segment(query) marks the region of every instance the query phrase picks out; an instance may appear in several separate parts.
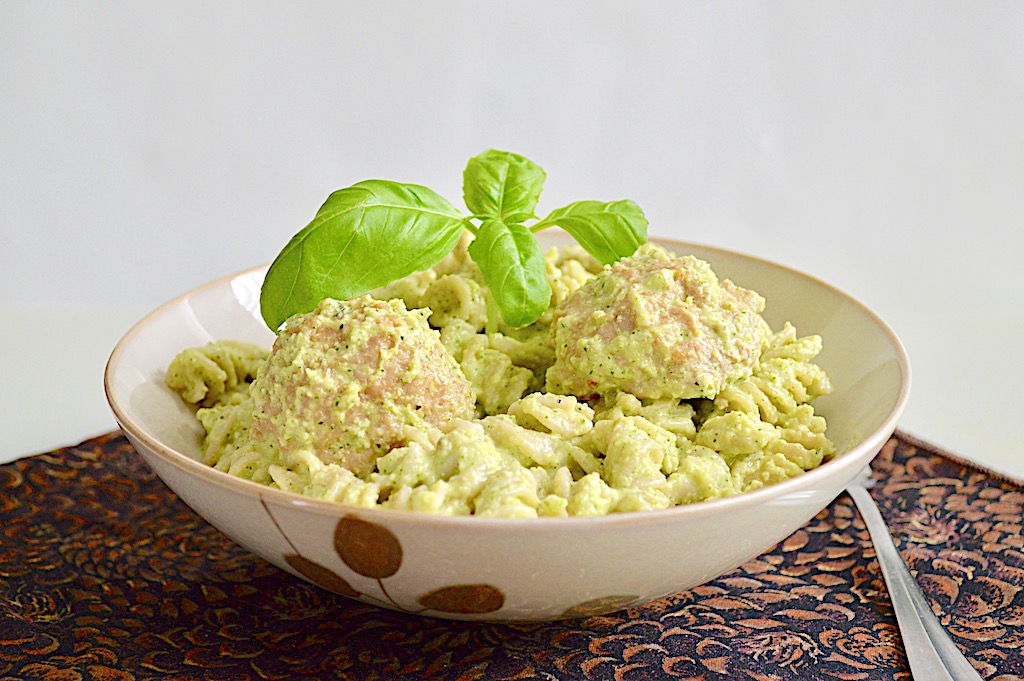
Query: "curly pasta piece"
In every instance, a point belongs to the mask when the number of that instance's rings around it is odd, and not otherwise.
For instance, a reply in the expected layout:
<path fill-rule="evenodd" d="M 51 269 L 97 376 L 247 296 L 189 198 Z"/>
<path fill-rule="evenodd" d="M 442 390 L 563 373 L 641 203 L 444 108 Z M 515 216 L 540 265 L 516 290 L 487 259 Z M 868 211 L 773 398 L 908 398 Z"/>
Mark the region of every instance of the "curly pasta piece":
<path fill-rule="evenodd" d="M 511 404 L 507 413 L 515 418 L 517 423 L 529 429 L 552 433 L 566 440 L 584 435 L 593 428 L 594 411 L 587 403 L 578 401 L 575 397 L 546 393 L 532 393 Z"/>
<path fill-rule="evenodd" d="M 196 416 L 207 433 L 201 444 L 201 450 L 204 464 L 220 468 L 221 459 L 230 456 L 238 450 L 249 446 L 248 433 L 252 423 L 252 400 L 239 395 L 238 399 L 198 410 Z"/>
<path fill-rule="evenodd" d="M 442 480 L 436 482 L 429 486 L 405 487 L 395 489 L 381 505 L 386 508 L 438 515 L 464 515 L 467 513 L 459 513 L 459 509 L 453 508 L 449 500 L 451 496 L 448 492 L 448 483 Z"/>
<path fill-rule="evenodd" d="M 803 469 L 781 453 L 759 451 L 741 456 L 732 466 L 732 479 L 737 492 L 747 492 L 791 478 L 801 474 Z"/>
<path fill-rule="evenodd" d="M 780 439 L 771 446 L 771 451 L 783 453 L 787 458 L 806 471 L 816 467 L 835 453 L 834 444 L 825 435 L 826 423 L 824 418 L 814 413 L 810 405 L 802 405 L 779 421 Z"/>
<path fill-rule="evenodd" d="M 488 335 L 488 340 L 490 347 L 508 356 L 514 365 L 530 369 L 538 375 L 537 383 L 541 384 L 544 374 L 553 361 L 553 348 L 548 334 L 538 332 L 522 338 L 511 337 L 501 333 L 493 333 Z"/>
<path fill-rule="evenodd" d="M 481 285 L 470 278 L 456 274 L 446 274 L 433 281 L 427 288 L 421 297 L 419 306 L 430 308 L 432 312 L 428 320 L 431 325 L 437 328 L 442 328 L 457 320 L 466 323 L 476 331 L 483 329 L 487 319 L 487 302 Z"/>
<path fill-rule="evenodd" d="M 166 372 L 165 383 L 188 403 L 208 407 L 218 403 L 222 397 L 240 388 L 246 389 L 255 376 L 258 369 L 269 356 L 269 350 L 254 344 L 240 341 L 223 340 L 211 342 L 204 346 L 186 349 L 174 357 Z"/>
<path fill-rule="evenodd" d="M 668 477 L 661 488 L 673 505 L 692 503 L 697 501 L 729 495 L 733 492 L 732 481 L 732 473 L 727 463 L 717 452 L 708 448 L 691 444 L 681 458 L 677 467 Z"/>
<path fill-rule="evenodd" d="M 378 472 L 370 478 L 379 485 L 387 500 L 383 505 L 393 508 L 411 508 L 410 503 L 437 513 L 464 515 L 473 513 L 475 501 L 487 485 L 491 477 L 504 468 L 520 466 L 511 457 L 499 450 L 480 422 L 459 421 L 433 445 L 416 442 L 393 451 L 377 460 Z"/>
<path fill-rule="evenodd" d="M 552 298 L 551 305 L 556 306 L 602 270 L 601 265 L 581 247 L 569 247 L 565 248 L 551 248 L 545 254 L 545 261 L 547 276 L 552 289 Z"/>
<path fill-rule="evenodd" d="M 794 327 L 787 323 L 784 329 L 773 336 L 749 378 L 730 383 L 715 397 L 714 404 L 717 411 L 724 412 L 736 410 L 761 419 L 769 423 L 778 423 L 782 415 L 794 412 L 798 406 L 831 392 L 831 386 L 823 370 L 811 361 L 821 350 L 821 339 L 817 335 L 796 339 Z"/>
<path fill-rule="evenodd" d="M 596 471 L 586 475 L 572 484 L 566 510 L 570 516 L 591 516 L 606 515 L 614 509 L 619 500 L 620 494 L 608 485 Z"/>
<path fill-rule="evenodd" d="M 675 399 L 641 400 L 630 393 L 617 393 L 612 405 L 599 413 L 596 419 L 603 420 L 628 416 L 641 416 L 656 425 L 676 435 L 678 444 L 682 445 L 686 441 L 692 440 L 696 434 L 695 409 L 691 404 Z"/>
<path fill-rule="evenodd" d="M 335 502 L 364 507 L 373 507 L 377 505 L 380 491 L 376 483 L 363 480 L 347 469 L 337 464 L 324 464 L 316 459 L 317 466 L 309 475 L 302 485 L 296 485 L 299 489 L 291 489 L 303 495 Z M 279 467 L 271 467 L 270 471 L 279 487 L 285 488 L 285 471 Z M 289 481 L 294 485 L 294 478 Z"/>
<path fill-rule="evenodd" d="M 707 419 L 697 433 L 695 443 L 718 452 L 730 465 L 741 456 L 762 452 L 772 443 L 779 439 L 780 435 L 778 431 L 772 424 L 762 421 L 756 416 L 740 411 L 732 411 L 724 414 L 718 414 Z"/>
<path fill-rule="evenodd" d="M 538 466 L 548 469 L 553 469 L 566 465 L 573 455 L 574 445 L 558 436 L 525 428 L 517 424 L 514 419 L 506 415 L 495 415 L 484 419 L 481 423 L 485 431 L 499 449 L 506 452 L 524 467 Z"/>
<path fill-rule="evenodd" d="M 612 487 L 617 489 L 650 487 L 663 483 L 665 478 L 662 468 L 667 458 L 672 458 L 676 453 L 676 438 L 672 433 L 639 416 L 629 416 L 624 418 L 603 420 L 595 424 L 591 440 L 603 454 L 602 478 Z"/>
<path fill-rule="evenodd" d="M 369 293 L 375 299 L 385 301 L 392 299 L 401 299 L 408 309 L 419 309 L 425 307 L 424 298 L 429 288 L 438 278 L 437 272 L 433 269 L 429 269 L 414 273 Z"/>
<path fill-rule="evenodd" d="M 474 503 L 475 515 L 482 516 L 520 518 L 538 517 L 537 508 L 540 503 L 536 480 L 527 468 L 502 468 L 489 478 Z"/>
<path fill-rule="evenodd" d="M 466 345 L 470 343 L 473 339 L 477 337 L 477 331 L 470 323 L 463 320 L 455 319 L 439 330 L 441 341 L 446 350 L 451 354 L 456 361 L 461 363 Z"/>
<path fill-rule="evenodd" d="M 476 395 L 478 404 L 486 414 L 496 414 L 505 412 L 511 404 L 522 397 L 534 382 L 534 374 L 529 369 L 515 366 L 506 354 L 490 348 L 486 335 L 478 334 L 465 343 L 460 366 L 465 376 Z"/>

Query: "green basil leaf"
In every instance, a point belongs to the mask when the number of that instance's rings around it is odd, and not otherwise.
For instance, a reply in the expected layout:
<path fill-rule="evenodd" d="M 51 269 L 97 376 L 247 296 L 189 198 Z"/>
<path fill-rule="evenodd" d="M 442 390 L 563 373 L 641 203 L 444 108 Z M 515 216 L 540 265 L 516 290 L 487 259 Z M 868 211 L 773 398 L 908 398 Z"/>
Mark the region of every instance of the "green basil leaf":
<path fill-rule="evenodd" d="M 360 295 L 437 263 L 454 248 L 465 226 L 464 217 L 447 200 L 425 187 L 382 180 L 368 180 L 332 193 L 309 224 L 294 236 L 271 265 L 261 289 L 261 312 L 269 327 L 275 331 L 291 315 L 312 311 L 325 297 L 343 299 Z"/>
<path fill-rule="evenodd" d="M 520 223 L 533 216 L 546 176 L 545 170 L 522 155 L 491 149 L 469 160 L 463 174 L 463 191 L 465 204 L 471 213 L 482 218 L 496 218 L 507 224 Z"/>
<path fill-rule="evenodd" d="M 548 307 L 552 292 L 547 278 L 543 250 L 532 232 L 520 224 L 507 224 L 495 219 L 483 222 L 476 237 L 469 245 L 469 253 L 474 262 L 479 266 L 485 282 L 506 324 L 513 327 L 525 326 L 537 320 Z"/>
<path fill-rule="evenodd" d="M 646 241 L 648 221 L 637 204 L 630 200 L 607 202 L 586 200 L 577 202 L 556 210 L 541 221 L 531 226 L 533 233 L 552 226 L 559 226 L 571 235 L 582 247 L 602 264 L 611 264 L 620 258 L 630 256 Z"/>

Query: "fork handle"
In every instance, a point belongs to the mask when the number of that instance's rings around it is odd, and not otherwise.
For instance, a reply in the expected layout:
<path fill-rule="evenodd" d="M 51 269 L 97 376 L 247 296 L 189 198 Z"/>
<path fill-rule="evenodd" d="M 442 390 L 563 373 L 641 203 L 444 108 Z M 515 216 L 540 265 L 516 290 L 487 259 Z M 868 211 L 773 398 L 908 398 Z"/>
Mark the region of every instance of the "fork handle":
<path fill-rule="evenodd" d="M 981 677 L 948 635 L 936 617 L 895 545 L 888 528 L 868 490 L 862 484 L 854 483 L 847 487 L 868 529 L 884 579 L 888 588 L 903 641 L 912 675 L 916 681 L 983 681 Z"/>

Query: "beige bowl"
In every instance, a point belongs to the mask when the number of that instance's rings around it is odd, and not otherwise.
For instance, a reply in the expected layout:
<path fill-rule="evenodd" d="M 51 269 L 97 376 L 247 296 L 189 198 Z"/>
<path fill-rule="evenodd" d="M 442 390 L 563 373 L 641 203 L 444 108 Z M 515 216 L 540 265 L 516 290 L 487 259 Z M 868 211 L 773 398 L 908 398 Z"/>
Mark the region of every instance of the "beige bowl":
<path fill-rule="evenodd" d="M 790 320 L 801 335 L 820 333 L 825 345 L 818 359 L 833 381 L 834 393 L 817 401 L 816 410 L 828 419 L 830 437 L 838 447 L 835 459 L 799 477 L 745 495 L 652 512 L 627 513 L 595 518 L 492 519 L 471 517 L 437 517 L 347 506 L 308 499 L 227 475 L 198 462 L 201 429 L 189 409 L 163 384 L 164 369 L 180 350 L 218 339 L 232 338 L 270 344 L 273 339 L 257 308 L 265 266 L 211 282 L 158 308 L 129 331 L 112 352 L 105 374 L 106 394 L 116 418 L 133 445 L 164 482 L 196 512 L 235 541 L 275 565 L 330 590 L 377 605 L 411 613 L 451 618 L 498 621 L 550 619 L 608 612 L 675 594 L 721 575 L 779 543 L 825 507 L 871 461 L 894 430 L 909 394 L 910 363 L 898 338 L 873 312 L 835 288 L 794 270 L 745 255 L 700 245 L 658 240 L 664 247 L 709 260 L 719 277 L 758 291 L 768 300 L 765 316 L 775 329 Z"/>

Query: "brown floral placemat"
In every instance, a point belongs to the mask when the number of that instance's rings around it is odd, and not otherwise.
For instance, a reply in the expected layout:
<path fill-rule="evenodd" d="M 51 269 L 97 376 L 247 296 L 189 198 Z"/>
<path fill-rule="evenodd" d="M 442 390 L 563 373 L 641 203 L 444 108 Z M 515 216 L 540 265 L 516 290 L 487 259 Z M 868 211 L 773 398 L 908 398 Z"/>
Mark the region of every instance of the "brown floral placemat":
<path fill-rule="evenodd" d="M 850 499 L 845 494 L 774 549 L 721 578 L 656 603 L 607 616 L 550 623 L 506 625 L 454 622 L 386 611 L 317 589 L 246 552 L 198 517 L 161 483 L 119 432 L 0 466 L 0 680 L 257 679 L 533 679 L 547 681 L 569 679 L 910 679 L 905 654 L 868 534 Z M 1024 492 L 1019 484 L 987 473 L 900 433 L 891 439 L 873 466 L 882 482 L 872 490 L 909 563 L 954 640 L 986 679 L 1024 679 L 1024 539 L 1021 526 Z"/>

